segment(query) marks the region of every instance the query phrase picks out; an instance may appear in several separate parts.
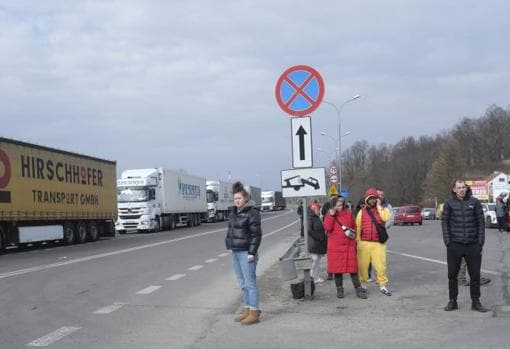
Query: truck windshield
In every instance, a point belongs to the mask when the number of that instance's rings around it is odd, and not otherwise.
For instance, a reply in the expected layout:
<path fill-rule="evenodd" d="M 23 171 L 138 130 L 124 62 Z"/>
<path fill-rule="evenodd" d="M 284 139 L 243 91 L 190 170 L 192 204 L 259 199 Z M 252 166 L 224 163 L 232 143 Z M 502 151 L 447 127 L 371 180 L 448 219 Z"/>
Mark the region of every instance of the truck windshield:
<path fill-rule="evenodd" d="M 131 188 L 124 188 L 118 190 L 118 202 L 141 202 L 148 201 L 149 195 L 149 190 L 144 188 L 137 189 Z"/>
<path fill-rule="evenodd" d="M 273 198 L 271 197 L 262 197 L 262 202 L 265 203 L 269 203 L 273 202 Z"/>
<path fill-rule="evenodd" d="M 206 193 L 206 197 L 207 203 L 215 202 L 215 196 L 213 191 L 209 190 L 207 190 Z"/>

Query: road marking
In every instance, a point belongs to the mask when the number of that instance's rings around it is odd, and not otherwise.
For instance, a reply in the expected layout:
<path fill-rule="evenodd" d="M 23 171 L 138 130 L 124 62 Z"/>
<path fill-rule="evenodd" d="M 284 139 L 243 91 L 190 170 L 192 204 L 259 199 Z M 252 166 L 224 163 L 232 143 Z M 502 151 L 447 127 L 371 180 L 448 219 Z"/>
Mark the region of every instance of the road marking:
<path fill-rule="evenodd" d="M 114 304 L 101 308 L 93 312 L 93 314 L 109 314 L 119 309 L 128 303 L 124 303 L 116 302 Z"/>
<path fill-rule="evenodd" d="M 54 268 L 67 265 L 88 261 L 102 258 L 131 252 L 140 250 L 164 245 L 199 237 L 213 234 L 227 230 L 227 227 L 206 232 L 184 236 L 184 237 L 172 239 L 134 247 L 111 252 L 103 253 L 80 258 L 44 265 L 23 269 L 13 271 L 0 274 L 0 279 L 2 279 L 10 277 Z M 264 221 L 275 219 L 292 213 L 292 209 L 290 211 L 284 214 L 273 216 L 263 220 Z M 78 246 L 76 245 L 66 246 L 69 247 Z M 224 255 L 230 255 L 228 253 Z"/>
<path fill-rule="evenodd" d="M 76 331 L 80 329 L 82 327 L 62 327 L 57 330 L 31 342 L 27 344 L 27 346 L 40 347 L 45 347 L 55 342 Z"/>
<path fill-rule="evenodd" d="M 299 222 L 297 220 L 293 222 L 272 232 L 270 233 L 264 234 L 263 237 L 267 237 L 275 234 L 281 231 L 286 229 L 291 226 Z"/>
<path fill-rule="evenodd" d="M 165 279 L 166 280 L 171 281 L 175 281 L 180 279 L 186 276 L 186 274 L 176 274 L 172 276 Z"/>
<path fill-rule="evenodd" d="M 163 286 L 156 286 L 152 285 L 148 287 L 141 290 L 135 293 L 137 294 L 141 294 L 145 295 L 150 294 L 161 288 Z"/>
<path fill-rule="evenodd" d="M 218 260 L 217 258 L 213 258 L 206 260 L 205 263 L 212 263 Z"/>
<path fill-rule="evenodd" d="M 201 265 L 196 265 L 194 266 L 193 266 L 189 268 L 188 269 L 188 270 L 195 271 L 200 269 L 204 267 Z"/>
<path fill-rule="evenodd" d="M 435 263 L 445 265 L 447 265 L 447 262 L 439 260 L 423 257 L 409 254 L 403 253 L 387 250 L 388 253 L 416 259 Z M 500 272 L 498 272 L 485 269 L 481 269 L 481 271 L 487 274 L 498 276 L 500 276 L 503 274 Z"/>
<path fill-rule="evenodd" d="M 219 257 L 225 257 L 231 254 L 229 253 L 222 253 L 217 256 Z"/>

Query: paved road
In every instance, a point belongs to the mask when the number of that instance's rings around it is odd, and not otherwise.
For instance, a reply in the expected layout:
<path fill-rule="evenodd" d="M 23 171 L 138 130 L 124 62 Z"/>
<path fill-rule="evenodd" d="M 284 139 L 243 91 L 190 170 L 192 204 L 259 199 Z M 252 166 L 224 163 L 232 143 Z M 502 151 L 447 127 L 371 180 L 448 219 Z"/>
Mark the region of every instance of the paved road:
<path fill-rule="evenodd" d="M 280 348 L 396 347 L 485 347 L 506 348 L 510 346 L 510 318 L 471 312 L 467 287 L 461 288 L 458 312 L 445 313 L 442 309 L 447 300 L 445 254 L 438 221 L 427 221 L 421 226 L 391 228 L 389 245 L 389 273 L 393 296 L 388 298 L 377 293 L 375 285 L 369 288 L 369 300 L 355 299 L 350 282 L 346 280 L 346 299 L 336 300 L 333 282 L 327 282 L 319 286 L 313 301 L 304 302 L 291 299 L 288 283 L 280 281 L 276 260 L 296 238 L 298 229 L 295 211 L 264 214 L 264 234 L 259 271 L 263 316 L 260 324 L 245 328 L 231 320 L 240 303 L 240 297 L 223 244 L 226 223 L 207 224 L 194 229 L 184 229 L 156 234 L 135 234 L 91 244 L 7 253 L 0 257 L 0 348 L 25 348 L 29 345 L 44 345 L 53 348 L 237 348 L 245 347 Z M 510 261 L 510 236 L 488 229 L 482 269 L 494 280 L 482 290 L 482 301 L 488 307 L 510 304 L 508 281 Z"/>
<path fill-rule="evenodd" d="M 220 222 L 193 228 L 185 228 L 154 234 L 132 234 L 88 244 L 19 251 L 12 250 L 0 256 L 0 348 L 22 348 L 29 344 L 34 346 L 48 344 L 53 348 L 139 348 L 143 346 L 153 348 L 183 347 L 192 344 L 208 327 L 217 312 L 234 312 L 239 303 L 239 295 L 231 269 L 229 254 L 224 247 L 225 223 Z M 261 257 L 261 271 L 273 263 L 279 253 L 296 237 L 297 215 L 290 210 L 263 214 L 263 230 L 264 234 Z"/>

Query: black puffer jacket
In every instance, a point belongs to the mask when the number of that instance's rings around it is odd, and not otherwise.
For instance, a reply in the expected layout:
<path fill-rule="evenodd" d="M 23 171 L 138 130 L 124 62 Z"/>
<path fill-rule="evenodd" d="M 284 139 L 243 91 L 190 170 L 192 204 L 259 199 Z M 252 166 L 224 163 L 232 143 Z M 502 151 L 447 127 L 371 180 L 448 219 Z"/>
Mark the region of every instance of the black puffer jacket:
<path fill-rule="evenodd" d="M 450 242 L 465 244 L 479 243 L 483 247 L 485 239 L 485 228 L 483 210 L 479 201 L 473 197 L 470 189 L 468 189 L 463 200 L 459 199 L 454 192 L 453 197 L 444 202 L 442 217 L 442 227 L 444 243 L 448 246 Z"/>
<path fill-rule="evenodd" d="M 239 251 L 248 251 L 249 254 L 256 255 L 261 242 L 262 235 L 261 226 L 261 220 L 259 211 L 254 207 L 254 203 L 251 201 L 238 210 L 237 207 L 233 207 L 229 216 L 228 228 L 225 240 L 226 247 L 228 250 Z"/>
<path fill-rule="evenodd" d="M 309 209 L 307 218 L 308 222 L 308 245 L 309 253 L 320 254 L 327 254 L 327 239 L 323 225 L 323 223 L 319 216 Z"/>

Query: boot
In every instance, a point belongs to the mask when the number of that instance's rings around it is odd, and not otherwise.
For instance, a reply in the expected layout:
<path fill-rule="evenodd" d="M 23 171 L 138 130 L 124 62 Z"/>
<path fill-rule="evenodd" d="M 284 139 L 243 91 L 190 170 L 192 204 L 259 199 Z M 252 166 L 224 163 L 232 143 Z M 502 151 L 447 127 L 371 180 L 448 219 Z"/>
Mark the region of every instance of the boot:
<path fill-rule="evenodd" d="M 365 289 L 360 286 L 356 288 L 356 293 L 357 297 L 361 298 L 362 299 L 367 299 L 367 294 Z"/>
<path fill-rule="evenodd" d="M 237 322 L 240 322 L 249 316 L 250 310 L 249 308 L 243 308 L 243 311 L 239 314 L 236 316 L 234 320 Z"/>
<path fill-rule="evenodd" d="M 339 286 L 338 288 L 337 286 L 337 298 L 344 298 L 344 291 L 343 286 Z"/>
<path fill-rule="evenodd" d="M 448 303 L 446 307 L 444 309 L 445 311 L 449 311 L 456 310 L 458 309 L 458 305 L 456 300 L 455 299 L 451 299 Z"/>
<path fill-rule="evenodd" d="M 475 311 L 481 312 L 483 313 L 488 311 L 487 309 L 483 307 L 484 306 L 480 303 L 479 299 L 473 299 L 472 301 L 472 305 L 471 309 Z"/>
<path fill-rule="evenodd" d="M 250 325 L 259 322 L 259 320 L 261 312 L 260 310 L 249 310 L 249 315 L 244 319 L 240 321 L 242 325 Z"/>

